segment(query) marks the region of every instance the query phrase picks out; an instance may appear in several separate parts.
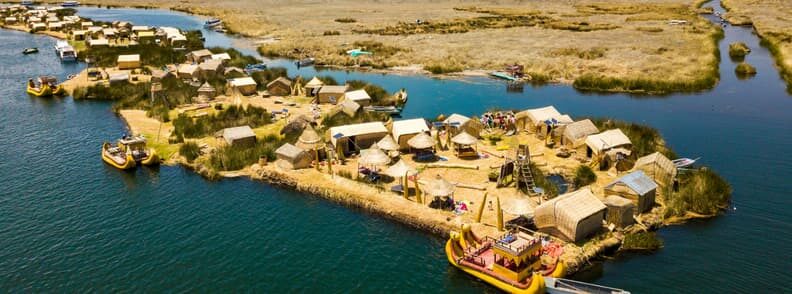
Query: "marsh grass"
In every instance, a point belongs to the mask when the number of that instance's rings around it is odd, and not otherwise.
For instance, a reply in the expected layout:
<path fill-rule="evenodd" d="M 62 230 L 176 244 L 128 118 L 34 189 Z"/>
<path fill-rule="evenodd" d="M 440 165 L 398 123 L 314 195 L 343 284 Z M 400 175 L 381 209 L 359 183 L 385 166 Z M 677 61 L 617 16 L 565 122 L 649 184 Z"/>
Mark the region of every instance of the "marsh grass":
<path fill-rule="evenodd" d="M 263 70 L 254 72 L 251 74 L 251 78 L 252 78 L 256 81 L 258 90 L 265 90 L 268 83 L 280 77 L 288 77 L 288 70 L 283 67 L 269 67 Z"/>
<path fill-rule="evenodd" d="M 605 56 L 607 49 L 603 48 L 592 48 L 588 49 L 570 48 L 562 48 L 553 51 L 549 54 L 552 56 L 576 56 L 582 59 L 591 60 L 601 58 Z"/>
<path fill-rule="evenodd" d="M 455 62 L 456 61 L 447 60 L 445 61 L 436 61 L 431 63 L 424 66 L 424 69 L 428 71 L 433 74 L 444 74 L 451 73 L 460 72 L 464 70 L 463 66 Z"/>
<path fill-rule="evenodd" d="M 728 207 L 732 191 L 731 185 L 722 178 L 716 173 L 706 168 L 682 173 L 678 176 L 680 184 L 679 191 L 671 193 L 665 200 L 665 217 L 678 216 L 683 216 L 688 212 L 704 215 L 714 215 Z"/>
<path fill-rule="evenodd" d="M 663 138 L 658 130 L 648 126 L 617 120 L 598 118 L 591 118 L 592 122 L 601 130 L 606 130 L 618 128 L 625 133 L 632 143 L 632 151 L 639 157 L 650 154 L 655 152 L 659 152 L 672 159 L 677 158 L 676 153 L 667 146 Z"/>
<path fill-rule="evenodd" d="M 353 18 L 347 17 L 343 18 L 337 18 L 333 21 L 340 23 L 353 23 L 357 22 L 357 20 Z"/>
<path fill-rule="evenodd" d="M 746 55 L 747 56 L 750 52 L 750 48 L 743 42 L 734 42 L 729 45 L 729 56 L 734 60 L 742 61 Z"/>
<path fill-rule="evenodd" d="M 740 62 L 735 68 L 735 73 L 736 73 L 738 77 L 745 78 L 750 77 L 754 75 L 756 75 L 757 71 L 755 67 L 746 62 Z"/>
<path fill-rule="evenodd" d="M 785 80 L 787 84 L 787 92 L 792 96 L 792 66 L 789 66 L 784 63 L 785 58 L 792 58 L 792 57 L 785 57 L 779 44 L 784 42 L 788 43 L 792 43 L 792 34 L 773 33 L 769 33 L 761 37 L 760 45 L 761 45 L 768 49 L 773 56 L 780 74 L 781 78 Z"/>
<path fill-rule="evenodd" d="M 200 138 L 214 133 L 225 128 L 247 125 L 254 128 L 271 123 L 271 115 L 263 108 L 250 105 L 247 107 L 232 105 L 223 110 L 209 115 L 194 118 L 185 113 L 180 114 L 177 118 L 173 120 L 174 134 L 182 136 L 185 138 Z"/>
<path fill-rule="evenodd" d="M 643 32 L 653 33 L 657 33 L 665 31 L 662 28 L 658 27 L 639 27 L 635 29 Z"/>
<path fill-rule="evenodd" d="M 197 143 L 190 141 L 191 142 L 186 142 L 182 144 L 179 148 L 179 151 L 178 151 L 181 156 L 184 156 L 186 160 L 190 163 L 191 163 L 200 156 L 200 149 Z"/>
<path fill-rule="evenodd" d="M 276 159 L 275 150 L 284 143 L 278 136 L 273 135 L 269 135 L 258 140 L 254 146 L 233 146 L 225 145 L 215 150 L 209 157 L 207 162 L 208 167 L 216 171 L 230 171 L 242 169 L 257 162 L 262 156 L 266 157 L 268 161 L 273 161 Z"/>
<path fill-rule="evenodd" d="M 576 188 L 580 188 L 593 183 L 597 181 L 597 177 L 593 170 L 590 166 L 586 165 L 580 165 L 575 171 L 574 177 L 572 182 Z"/>
<path fill-rule="evenodd" d="M 655 250 L 659 249 L 663 247 L 663 241 L 659 238 L 655 232 L 637 232 L 626 234 L 623 241 L 620 250 Z"/>

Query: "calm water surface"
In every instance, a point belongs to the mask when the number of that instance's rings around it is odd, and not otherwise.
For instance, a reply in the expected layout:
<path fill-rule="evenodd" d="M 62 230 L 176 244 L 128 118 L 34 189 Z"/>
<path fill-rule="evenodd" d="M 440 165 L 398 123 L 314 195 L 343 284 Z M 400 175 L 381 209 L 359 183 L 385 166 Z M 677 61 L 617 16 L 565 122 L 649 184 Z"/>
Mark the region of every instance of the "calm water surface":
<path fill-rule="evenodd" d="M 109 109 L 110 103 L 35 98 L 25 95 L 24 82 L 37 74 L 55 74 L 62 78 L 83 68 L 81 64 L 61 65 L 49 49 L 55 43 L 51 38 L 10 31 L 0 31 L 0 194 L 0 288 L 13 291 L 136 290 L 218 291 L 255 290 L 273 292 L 495 292 L 493 288 L 476 281 L 448 265 L 441 249 L 443 240 L 368 214 L 297 193 L 246 180 L 207 181 L 179 167 L 144 168 L 122 173 L 103 164 L 99 156 L 100 144 L 125 132 L 123 124 Z M 526 89 L 521 93 L 507 93 L 504 84 L 489 79 L 441 80 L 417 76 L 400 76 L 338 71 L 322 71 L 340 80 L 361 79 L 380 84 L 393 92 L 405 86 L 411 95 L 404 118 L 455 112 L 472 115 L 494 107 L 525 108 L 552 105 L 574 116 L 610 116 L 657 127 L 675 150 L 684 156 L 697 157 L 723 175 L 734 186 L 733 207 L 725 216 L 659 231 L 667 246 L 656 254 L 632 256 L 609 261 L 579 277 L 626 289 L 634 293 L 705 292 L 782 292 L 790 286 L 792 214 L 788 213 L 792 188 L 792 159 L 787 155 L 792 148 L 792 102 L 768 54 L 748 28 L 728 27 L 722 44 L 721 82 L 715 90 L 706 93 L 657 97 L 634 97 L 627 95 L 583 95 L 562 84 Z M 124 19 L 140 24 L 200 28 L 201 20 L 180 13 L 150 10 L 80 8 L 83 15 L 110 20 Z M 727 53 L 728 43 L 743 40 L 754 50 L 746 60 L 757 67 L 759 74 L 751 80 L 737 80 Z M 206 32 L 208 44 L 226 46 L 240 43 L 220 34 Z M 37 55 L 23 56 L 20 49 L 34 46 L 44 49 Z M 308 77 L 316 73 L 313 68 L 302 68 L 299 73 Z M 296 70 L 289 62 L 275 61 L 296 74 Z"/>

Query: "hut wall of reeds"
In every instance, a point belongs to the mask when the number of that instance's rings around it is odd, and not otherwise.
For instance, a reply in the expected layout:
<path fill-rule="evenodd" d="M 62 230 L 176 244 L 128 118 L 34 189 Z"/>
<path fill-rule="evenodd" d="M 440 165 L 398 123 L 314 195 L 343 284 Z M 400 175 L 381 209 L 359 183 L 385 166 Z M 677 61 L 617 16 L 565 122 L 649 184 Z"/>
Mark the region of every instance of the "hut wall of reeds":
<path fill-rule="evenodd" d="M 291 94 L 292 81 L 284 77 L 278 77 L 278 78 L 270 82 L 266 85 L 267 90 L 270 95 L 277 96 L 287 96 Z"/>
<path fill-rule="evenodd" d="M 376 143 L 384 137 L 388 135 L 388 131 L 382 122 L 370 122 L 366 123 L 340 126 L 336 127 L 331 127 L 329 131 L 330 139 L 331 144 L 338 150 L 346 154 L 356 152 L 361 149 L 365 149 Z"/>
<path fill-rule="evenodd" d="M 607 196 L 604 202 L 607 208 L 605 218 L 606 222 L 614 224 L 618 227 L 623 228 L 633 224 L 634 223 L 635 205 L 629 200 L 625 198 L 617 196 Z"/>
<path fill-rule="evenodd" d="M 631 200 L 637 203 L 638 212 L 645 212 L 651 209 L 655 202 L 657 184 L 642 171 L 638 170 L 624 176 L 605 186 L 604 190 L 606 195 L 620 196 Z"/>
<path fill-rule="evenodd" d="M 430 130 L 426 122 L 423 118 L 414 119 L 402 120 L 393 122 L 392 130 L 392 134 L 394 139 L 399 144 L 401 149 L 409 149 L 410 147 L 408 141 L 418 134 L 423 133 L 431 131 Z"/>
<path fill-rule="evenodd" d="M 670 159 L 658 152 L 656 152 L 640 158 L 636 161 L 633 170 L 641 170 L 649 177 L 653 179 L 659 186 L 666 187 L 673 184 L 673 182 L 677 174 L 677 168 Z"/>
<path fill-rule="evenodd" d="M 559 237 L 576 242 L 600 230 L 606 207 L 602 202 L 593 195 L 589 187 L 585 188 L 559 196 L 538 206 L 535 211 L 535 216 L 534 220 L 538 229 L 548 231 L 552 233 L 560 233 Z"/>
<path fill-rule="evenodd" d="M 623 148 L 629 150 L 632 144 L 629 138 L 619 129 L 613 129 L 594 135 L 590 135 L 586 138 L 585 143 L 587 146 L 587 156 L 591 158 L 591 157 L 603 155 L 607 151 L 616 148 Z"/>
<path fill-rule="evenodd" d="M 600 133 L 598 129 L 590 119 L 587 119 L 579 121 L 563 126 L 562 130 L 561 143 L 568 148 L 573 149 L 578 149 L 581 147 L 585 147 L 585 141 L 588 136 L 593 134 Z"/>
<path fill-rule="evenodd" d="M 562 115 L 552 106 L 547 106 L 545 107 L 525 110 L 517 113 L 515 116 L 516 120 L 516 125 L 519 130 L 525 130 L 531 133 L 535 133 L 538 132 L 545 120 Z"/>
<path fill-rule="evenodd" d="M 302 149 L 289 143 L 285 143 L 275 151 L 277 159 L 276 164 L 280 167 L 286 169 L 300 169 L 309 167 L 311 162 L 311 157 L 309 153 Z"/>

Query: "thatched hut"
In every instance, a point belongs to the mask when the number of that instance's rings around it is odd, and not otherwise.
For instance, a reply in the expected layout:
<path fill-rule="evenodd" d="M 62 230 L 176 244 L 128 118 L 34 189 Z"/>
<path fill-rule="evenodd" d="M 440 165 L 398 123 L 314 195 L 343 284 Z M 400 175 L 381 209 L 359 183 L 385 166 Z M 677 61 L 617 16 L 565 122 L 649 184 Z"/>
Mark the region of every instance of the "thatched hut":
<path fill-rule="evenodd" d="M 363 89 L 358 89 L 360 90 L 349 91 L 344 94 L 345 100 L 348 100 L 353 101 L 358 104 L 362 106 L 369 106 L 371 103 L 371 98 L 367 92 Z"/>
<path fill-rule="evenodd" d="M 448 181 L 443 178 L 438 174 L 435 178 L 426 182 L 424 186 L 423 190 L 427 195 L 435 197 L 448 197 L 453 195 L 455 189 L 455 185 Z"/>
<path fill-rule="evenodd" d="M 190 79 L 197 78 L 199 73 L 199 69 L 197 65 L 187 64 L 180 64 L 177 70 L 177 74 L 180 79 Z"/>
<path fill-rule="evenodd" d="M 558 196 L 538 206 L 535 211 L 535 216 L 534 220 L 537 228 L 550 232 L 558 237 L 566 238 L 568 240 L 576 242 L 600 230 L 606 207 L 598 198 L 594 196 L 589 187 L 587 187 L 579 190 Z"/>
<path fill-rule="evenodd" d="M 563 127 L 561 139 L 561 143 L 568 148 L 575 149 L 585 145 L 585 139 L 590 135 L 598 133 L 599 131 L 595 124 L 590 120 L 590 119 L 587 119 L 575 122 L 574 122 Z"/>
<path fill-rule="evenodd" d="M 592 158 L 592 157 L 604 155 L 608 151 L 616 148 L 631 149 L 632 144 L 629 138 L 619 129 L 612 129 L 595 135 L 590 135 L 586 138 L 585 143 L 587 146 L 587 157 Z"/>
<path fill-rule="evenodd" d="M 241 126 L 229 128 L 222 129 L 222 136 L 228 145 L 233 146 L 250 146 L 254 145 L 256 141 L 256 137 L 254 132 L 249 126 L 245 125 L 246 126 Z"/>
<path fill-rule="evenodd" d="M 545 107 L 525 110 L 517 113 L 515 116 L 516 120 L 516 125 L 519 130 L 523 129 L 528 131 L 532 133 L 537 133 L 541 127 L 545 120 L 562 115 L 552 106 L 547 106 Z"/>
<path fill-rule="evenodd" d="M 201 50 L 196 50 L 191 52 L 186 55 L 186 57 L 189 62 L 196 63 L 201 63 L 205 61 L 210 60 L 212 56 L 212 52 L 207 49 L 199 49 Z"/>
<path fill-rule="evenodd" d="M 633 224 L 634 223 L 635 205 L 629 200 L 625 198 L 617 196 L 607 196 L 604 203 L 607 208 L 605 215 L 606 222 L 614 224 L 618 227 L 623 228 Z"/>
<path fill-rule="evenodd" d="M 257 89 L 256 91 L 257 84 L 253 78 L 246 77 L 231 79 L 227 81 L 227 92 L 232 93 L 238 92 L 242 95 L 253 95 L 257 94 Z"/>
<path fill-rule="evenodd" d="M 574 122 L 570 115 L 562 114 L 555 117 L 547 118 L 538 128 L 536 135 L 540 138 L 544 138 L 548 137 L 555 138 L 560 134 L 559 129 L 563 129 L 567 125 Z"/>
<path fill-rule="evenodd" d="M 315 96 L 318 92 L 321 87 L 325 85 L 324 84 L 321 80 L 314 76 L 309 82 L 307 82 L 305 86 L 306 92 L 308 96 Z"/>
<path fill-rule="evenodd" d="M 454 113 L 449 116 L 442 121 L 444 126 L 446 126 L 446 131 L 448 131 L 452 137 L 462 132 L 465 132 L 477 138 L 481 137 L 480 136 L 480 132 L 484 129 L 484 125 L 477 119 L 472 119 L 466 116 Z"/>
<path fill-rule="evenodd" d="M 324 145 L 321 138 L 315 130 L 308 124 L 303 130 L 295 145 L 303 150 L 310 151 L 311 158 L 318 160 L 323 155 L 319 153 L 324 151 L 325 143 Z"/>
<path fill-rule="evenodd" d="M 343 96 L 347 89 L 347 85 L 342 85 L 338 86 L 334 85 L 326 85 L 321 87 L 317 93 L 317 101 L 320 105 L 322 103 L 327 103 L 334 104 L 338 103 Z"/>
<path fill-rule="evenodd" d="M 376 144 L 372 144 L 371 148 L 362 150 L 360 156 L 358 160 L 358 165 L 371 166 L 376 166 L 385 165 L 391 162 L 391 158 L 381 150 L 379 148 Z"/>
<path fill-rule="evenodd" d="M 361 105 L 351 100 L 344 100 L 344 101 L 337 105 L 337 111 L 341 112 L 349 116 L 350 117 L 355 117 L 359 110 L 361 109 Z"/>
<path fill-rule="evenodd" d="M 637 203 L 638 212 L 645 212 L 651 209 L 655 202 L 657 184 L 642 171 L 638 170 L 630 173 L 605 186 L 604 190 L 606 195 L 617 195 L 631 200 Z"/>
<path fill-rule="evenodd" d="M 649 155 L 643 156 L 636 161 L 632 170 L 640 170 L 655 181 L 660 186 L 665 187 L 672 184 L 677 174 L 677 168 L 670 159 L 658 152 L 656 152 Z"/>
<path fill-rule="evenodd" d="M 207 79 L 216 76 L 222 72 L 223 68 L 222 60 L 218 60 L 210 59 L 203 62 L 198 65 L 202 76 Z"/>
<path fill-rule="evenodd" d="M 396 141 L 389 135 L 384 136 L 381 140 L 377 142 L 378 147 L 383 150 L 387 152 L 392 157 L 397 157 L 400 155 L 399 151 L 400 147 Z"/>
<path fill-rule="evenodd" d="M 117 65 L 118 69 L 124 70 L 129 69 L 135 69 L 140 67 L 141 65 L 140 55 L 138 54 L 132 54 L 128 55 L 119 55 L 117 59 Z"/>
<path fill-rule="evenodd" d="M 300 148 L 289 143 L 285 143 L 275 151 L 276 157 L 277 157 L 276 164 L 280 167 L 286 169 L 300 169 L 309 167 L 311 162 L 311 158 L 309 154 L 304 150 Z"/>
<path fill-rule="evenodd" d="M 473 136 L 463 131 L 450 139 L 454 146 L 454 152 L 457 157 L 478 157 L 477 146 L 477 139 Z"/>
<path fill-rule="evenodd" d="M 436 143 L 435 139 L 425 132 L 422 132 L 413 137 L 408 140 L 408 145 L 411 149 L 416 150 L 428 150 L 434 147 Z"/>
<path fill-rule="evenodd" d="M 349 154 L 367 148 L 376 143 L 384 137 L 388 135 L 388 130 L 382 122 L 371 122 L 365 123 L 339 126 L 335 127 L 331 127 L 329 131 L 331 144 L 340 152 L 344 154 Z"/>
<path fill-rule="evenodd" d="M 207 82 L 205 82 L 202 86 L 198 88 L 197 92 L 198 98 L 198 100 L 207 101 L 213 99 L 216 95 L 216 89 Z"/>
<path fill-rule="evenodd" d="M 392 134 L 395 141 L 400 145 L 401 149 L 407 149 L 411 146 L 407 143 L 411 138 L 421 133 L 425 133 L 430 131 L 430 130 L 426 122 L 423 118 L 419 118 L 415 119 L 403 120 L 393 122 L 392 129 Z"/>
<path fill-rule="evenodd" d="M 228 79 L 244 77 L 247 76 L 244 70 L 241 69 L 237 67 L 226 67 L 224 70 L 224 77 Z"/>
<path fill-rule="evenodd" d="M 283 77 L 279 77 L 274 80 L 270 82 L 266 85 L 267 90 L 270 95 L 277 96 L 287 96 L 291 94 L 292 85 L 292 81 L 287 78 Z"/>

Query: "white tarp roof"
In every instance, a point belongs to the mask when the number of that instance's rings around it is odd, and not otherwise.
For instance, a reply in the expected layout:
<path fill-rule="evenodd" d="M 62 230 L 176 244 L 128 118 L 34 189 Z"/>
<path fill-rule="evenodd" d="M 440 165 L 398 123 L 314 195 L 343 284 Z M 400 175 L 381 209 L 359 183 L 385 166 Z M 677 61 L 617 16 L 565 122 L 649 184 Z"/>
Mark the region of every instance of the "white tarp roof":
<path fill-rule="evenodd" d="M 249 77 L 240 77 L 242 78 L 237 78 L 229 80 L 228 83 L 233 87 L 239 87 L 244 86 L 257 85 L 257 84 L 253 78 Z"/>
<path fill-rule="evenodd" d="M 470 120 L 470 118 L 456 113 L 452 114 L 442 122 L 445 124 L 457 124 L 460 126 Z"/>
<path fill-rule="evenodd" d="M 211 55 L 211 59 L 216 60 L 230 60 L 231 58 L 229 54 L 227 53 L 221 53 L 219 54 L 213 54 Z"/>
<path fill-rule="evenodd" d="M 527 117 L 533 124 L 538 126 L 544 122 L 544 121 L 552 118 L 561 116 L 561 113 L 556 110 L 554 106 L 547 106 L 545 107 L 525 110 L 517 114 L 518 118 L 521 117 Z"/>
<path fill-rule="evenodd" d="M 105 45 L 109 45 L 109 41 L 106 39 L 91 39 L 93 40 L 89 40 L 89 45 L 92 46 Z"/>
<path fill-rule="evenodd" d="M 369 100 L 372 99 L 364 89 L 360 89 L 360 90 L 351 91 L 345 93 L 345 98 L 356 102 L 358 101 Z"/>
<path fill-rule="evenodd" d="M 392 132 L 394 138 L 398 143 L 401 136 L 404 135 L 415 134 L 423 132 L 428 132 L 429 130 L 428 126 L 426 122 L 423 118 L 416 118 L 418 119 L 413 119 L 396 121 L 393 123 Z"/>
<path fill-rule="evenodd" d="M 140 55 L 138 54 L 132 54 L 128 55 L 119 55 L 118 58 L 118 62 L 139 62 L 140 60 Z"/>
<path fill-rule="evenodd" d="M 355 124 L 339 126 L 330 128 L 331 143 L 335 146 L 337 139 L 345 137 L 349 137 L 367 134 L 376 134 L 380 133 L 387 134 L 388 130 L 382 122 L 371 122 L 367 123 Z"/>
<path fill-rule="evenodd" d="M 593 150 L 599 152 L 604 151 L 618 147 L 632 144 L 630 140 L 620 129 L 613 129 L 597 134 L 593 135 L 589 135 L 586 139 L 586 144 Z"/>

